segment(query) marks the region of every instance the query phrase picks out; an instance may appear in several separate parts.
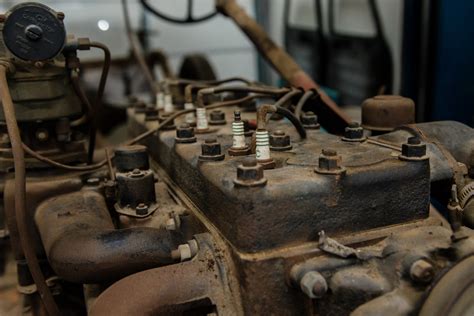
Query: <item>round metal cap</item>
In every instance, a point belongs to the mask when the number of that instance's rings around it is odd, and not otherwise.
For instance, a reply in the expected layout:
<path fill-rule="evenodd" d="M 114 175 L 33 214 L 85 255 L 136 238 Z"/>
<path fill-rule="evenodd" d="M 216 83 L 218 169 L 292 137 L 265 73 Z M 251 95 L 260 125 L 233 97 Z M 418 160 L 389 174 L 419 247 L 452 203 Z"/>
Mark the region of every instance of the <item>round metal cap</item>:
<path fill-rule="evenodd" d="M 415 105 L 413 100 L 401 96 L 391 95 L 379 95 L 364 101 L 362 105 L 362 124 L 363 128 L 374 131 L 379 131 L 383 132 L 387 131 L 391 131 L 397 127 L 403 125 L 415 123 Z"/>

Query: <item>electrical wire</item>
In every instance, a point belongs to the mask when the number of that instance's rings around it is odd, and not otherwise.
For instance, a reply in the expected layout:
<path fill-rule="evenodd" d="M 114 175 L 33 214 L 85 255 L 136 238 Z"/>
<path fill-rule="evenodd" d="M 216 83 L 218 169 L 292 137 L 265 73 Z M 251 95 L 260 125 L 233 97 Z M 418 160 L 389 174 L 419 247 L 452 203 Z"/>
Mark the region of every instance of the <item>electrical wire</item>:
<path fill-rule="evenodd" d="M 97 48 L 103 51 L 104 55 L 104 59 L 103 66 L 95 101 L 92 109 L 91 118 L 91 122 L 89 134 L 88 159 L 88 164 L 92 164 L 93 160 L 94 153 L 96 141 L 97 127 L 97 114 L 100 110 L 102 105 L 102 100 L 105 89 L 106 84 L 111 62 L 111 55 L 110 51 L 107 46 L 99 42 L 90 42 L 89 47 Z"/>
<path fill-rule="evenodd" d="M 29 218 L 26 213 L 26 174 L 25 161 L 20 132 L 16 118 L 13 102 L 10 93 L 7 78 L 8 64 L 0 63 L 0 93 L 6 125 L 11 144 L 14 163 L 15 185 L 15 214 L 19 237 L 21 246 L 23 250 L 28 267 L 39 294 L 49 315 L 52 316 L 60 315 L 58 307 L 47 284 L 39 263 L 34 247 L 34 242 L 29 230 Z"/>
<path fill-rule="evenodd" d="M 295 115 L 298 119 L 300 119 L 302 112 L 303 107 L 308 100 L 314 95 L 319 95 L 316 90 L 311 89 L 311 90 L 306 91 L 300 99 L 297 104 L 294 111 Z"/>

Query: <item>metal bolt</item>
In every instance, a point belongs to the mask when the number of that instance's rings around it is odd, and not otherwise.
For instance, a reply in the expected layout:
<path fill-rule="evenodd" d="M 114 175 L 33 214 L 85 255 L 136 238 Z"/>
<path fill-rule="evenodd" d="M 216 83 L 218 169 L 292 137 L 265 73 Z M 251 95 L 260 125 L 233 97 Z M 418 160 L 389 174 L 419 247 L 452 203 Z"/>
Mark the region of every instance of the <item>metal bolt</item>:
<path fill-rule="evenodd" d="M 320 298 L 324 296 L 328 289 L 327 283 L 325 279 L 319 272 L 315 271 L 311 271 L 304 274 L 300 281 L 300 287 L 303 292 L 311 299 Z"/>
<path fill-rule="evenodd" d="M 145 121 L 151 121 L 158 120 L 159 118 L 159 112 L 157 108 L 151 107 L 147 107 L 145 110 Z"/>
<path fill-rule="evenodd" d="M 141 203 L 137 205 L 135 209 L 137 215 L 146 215 L 148 212 L 148 206 L 146 204 L 142 203 Z"/>
<path fill-rule="evenodd" d="M 188 123 L 185 123 L 180 125 L 176 131 L 176 137 L 175 139 L 176 143 L 192 143 L 196 142 L 196 138 L 194 132 L 194 128 L 189 125 Z"/>
<path fill-rule="evenodd" d="M 43 31 L 42 28 L 37 25 L 32 24 L 32 25 L 27 26 L 25 29 L 25 36 L 32 41 L 36 41 L 40 39 L 43 35 Z"/>
<path fill-rule="evenodd" d="M 282 151 L 291 150 L 292 146 L 291 143 L 290 136 L 285 133 L 284 131 L 278 130 L 271 134 L 270 137 L 270 149 L 276 151 Z"/>
<path fill-rule="evenodd" d="M 267 179 L 264 176 L 264 169 L 262 165 L 258 164 L 256 159 L 253 157 L 246 157 L 243 161 L 237 168 L 237 177 L 234 181 L 235 186 L 248 187 L 262 186 L 267 183 Z"/>
<path fill-rule="evenodd" d="M 130 174 L 131 177 L 135 178 L 139 178 L 144 176 L 143 172 L 142 171 L 138 169 L 134 169 Z"/>
<path fill-rule="evenodd" d="M 363 134 L 364 131 L 360 124 L 356 122 L 351 122 L 348 127 L 345 128 L 344 137 L 342 137 L 342 140 L 352 142 L 359 142 L 365 140 L 365 138 Z"/>
<path fill-rule="evenodd" d="M 301 122 L 306 129 L 318 129 L 320 128 L 320 124 L 318 123 L 318 119 L 317 115 L 313 112 L 310 111 L 303 114 L 302 114 L 301 118 Z"/>
<path fill-rule="evenodd" d="M 166 230 L 170 231 L 174 231 L 177 230 L 177 224 L 174 218 L 169 218 L 166 222 L 165 224 Z"/>
<path fill-rule="evenodd" d="M 89 178 L 86 180 L 86 184 L 88 185 L 95 186 L 99 184 L 100 183 L 100 179 L 96 177 L 91 177 L 93 178 Z"/>
<path fill-rule="evenodd" d="M 420 138 L 416 136 L 412 137 L 409 137 L 406 143 L 402 144 L 402 152 L 400 156 L 399 157 L 403 160 L 407 160 L 411 161 L 412 160 L 416 161 L 420 160 L 424 160 L 428 158 L 426 155 L 426 144 L 421 142 Z"/>
<path fill-rule="evenodd" d="M 219 110 L 215 110 L 210 112 L 210 119 L 209 124 L 212 125 L 225 125 L 226 123 L 226 119 L 225 114 L 223 111 Z"/>
<path fill-rule="evenodd" d="M 188 260 L 194 257 L 197 253 L 199 249 L 197 241 L 193 239 L 184 244 L 179 245 L 177 249 L 173 250 L 172 249 L 171 255 L 172 259 L 182 261 Z"/>
<path fill-rule="evenodd" d="M 411 265 L 409 273 L 410 273 L 410 277 L 415 281 L 425 283 L 429 282 L 433 279 L 434 275 L 434 269 L 431 263 L 430 263 L 424 259 L 420 259 L 418 260 L 417 260 Z"/>
<path fill-rule="evenodd" d="M 37 139 L 38 140 L 42 142 L 47 141 L 49 137 L 49 134 L 47 130 L 43 128 L 41 128 L 36 131 L 36 135 L 35 135 Z"/>
<path fill-rule="evenodd" d="M 216 138 L 209 138 L 205 140 L 205 141 L 201 146 L 202 152 L 200 156 L 199 157 L 200 160 L 209 161 L 217 161 L 222 160 L 226 157 L 225 156 L 221 151 L 221 146 L 219 142 L 218 143 Z"/>
<path fill-rule="evenodd" d="M 318 167 L 314 171 L 321 174 L 339 174 L 345 172 L 345 168 L 340 165 L 341 157 L 337 155 L 337 151 L 330 149 L 323 149 L 319 158 L 318 163 Z"/>

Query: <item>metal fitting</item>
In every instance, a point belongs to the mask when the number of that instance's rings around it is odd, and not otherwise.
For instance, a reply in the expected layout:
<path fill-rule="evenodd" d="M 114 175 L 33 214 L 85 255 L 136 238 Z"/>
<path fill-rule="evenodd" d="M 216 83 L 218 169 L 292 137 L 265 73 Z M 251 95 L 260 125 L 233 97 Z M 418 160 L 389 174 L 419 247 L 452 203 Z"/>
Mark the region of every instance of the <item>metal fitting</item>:
<path fill-rule="evenodd" d="M 245 127 L 244 123 L 241 119 L 240 111 L 234 111 L 234 120 L 232 123 L 232 130 L 233 142 L 232 147 L 228 149 L 229 155 L 234 156 L 242 156 L 250 154 L 250 147 L 246 144 L 245 135 Z"/>
<path fill-rule="evenodd" d="M 351 122 L 348 127 L 345 128 L 344 136 L 342 138 L 343 141 L 352 142 L 361 142 L 366 140 L 366 137 L 364 137 L 364 130 L 358 122 Z"/>
<path fill-rule="evenodd" d="M 412 161 L 421 161 L 425 160 L 429 158 L 426 154 L 426 144 L 421 142 L 420 138 L 416 136 L 413 136 L 408 138 L 407 143 L 402 144 L 402 152 L 399 156 L 399 159 L 403 160 Z"/>
<path fill-rule="evenodd" d="M 261 164 L 265 169 L 270 169 L 275 168 L 275 161 L 271 158 L 270 153 L 269 135 L 267 130 L 256 130 L 256 156 L 257 162 Z"/>
<path fill-rule="evenodd" d="M 137 100 L 133 105 L 135 114 L 142 114 L 146 112 L 146 103 L 140 100 Z"/>
<path fill-rule="evenodd" d="M 173 260 L 178 260 L 182 262 L 190 259 L 194 257 L 197 253 L 199 249 L 197 241 L 195 239 L 191 239 L 193 240 L 189 240 L 186 244 L 183 244 L 179 245 L 177 249 L 173 250 L 172 249 L 171 256 Z"/>
<path fill-rule="evenodd" d="M 306 273 L 301 279 L 299 283 L 301 289 L 310 299 L 320 298 L 324 296 L 328 289 L 327 283 L 325 279 L 319 272 L 315 271 L 310 271 Z"/>
<path fill-rule="evenodd" d="M 187 113 L 185 116 L 185 122 L 189 124 L 191 126 L 195 126 L 196 124 L 196 119 L 194 111 L 193 112 Z M 186 110 L 190 110 L 194 109 L 194 104 L 192 103 L 185 103 L 184 105 L 184 109 Z"/>
<path fill-rule="evenodd" d="M 35 135 L 36 139 L 41 142 L 44 142 L 48 140 L 49 138 L 49 131 L 44 128 L 40 128 L 36 131 Z"/>
<path fill-rule="evenodd" d="M 208 124 L 207 116 L 205 108 L 196 108 L 196 128 L 198 132 L 204 132 L 208 130 L 209 129 Z"/>
<path fill-rule="evenodd" d="M 218 143 L 216 138 L 209 138 L 205 140 L 205 141 L 201 146 L 202 152 L 200 156 L 199 155 L 199 160 L 206 161 L 219 161 L 224 160 L 225 156 L 226 155 L 221 152 L 221 146 L 219 142 Z"/>
<path fill-rule="evenodd" d="M 418 259 L 410 266 L 409 273 L 411 279 L 417 282 L 426 283 L 430 282 L 433 278 L 435 273 L 434 269 L 431 263 L 424 259 Z"/>
<path fill-rule="evenodd" d="M 273 151 L 284 151 L 291 150 L 292 148 L 290 137 L 290 136 L 285 133 L 284 131 L 278 130 L 277 130 L 270 135 L 270 149 Z"/>
<path fill-rule="evenodd" d="M 148 206 L 146 204 L 142 203 L 141 203 L 137 205 L 135 209 L 137 215 L 146 215 L 148 212 Z"/>
<path fill-rule="evenodd" d="M 176 143 L 192 143 L 196 142 L 196 138 L 194 132 L 194 128 L 192 127 L 187 123 L 184 123 L 180 125 L 176 131 L 176 135 L 175 139 Z"/>
<path fill-rule="evenodd" d="M 167 93 L 167 94 L 164 95 L 164 112 L 168 114 L 173 113 L 174 111 L 174 107 L 172 97 L 172 95 Z"/>
<path fill-rule="evenodd" d="M 154 121 L 159 120 L 159 112 L 157 108 L 153 107 L 147 107 L 145 110 L 145 121 Z"/>
<path fill-rule="evenodd" d="M 346 172 L 345 168 L 341 166 L 341 156 L 339 156 L 335 150 L 327 149 L 323 149 L 321 155 L 319 156 L 318 167 L 315 168 L 315 172 L 321 174 L 330 174 L 334 175 L 338 174 L 342 174 Z"/>
<path fill-rule="evenodd" d="M 86 180 L 86 184 L 90 186 L 96 186 L 100 183 L 100 179 L 96 177 L 91 177 Z"/>
<path fill-rule="evenodd" d="M 313 112 L 309 111 L 302 114 L 300 119 L 302 124 L 305 129 L 318 129 L 320 128 L 320 124 L 318 122 L 318 116 Z"/>
<path fill-rule="evenodd" d="M 162 92 L 158 92 L 156 95 L 156 108 L 159 110 L 163 110 L 164 108 L 164 93 Z"/>
<path fill-rule="evenodd" d="M 237 168 L 237 177 L 234 181 L 235 186 L 248 187 L 263 186 L 267 183 L 267 179 L 264 176 L 264 170 L 263 166 L 257 163 L 257 160 L 253 157 L 246 157 L 243 161 Z"/>
<path fill-rule="evenodd" d="M 174 125 L 174 120 L 172 120 L 164 126 L 163 125 L 162 130 L 172 130 L 176 128 L 175 123 Z M 159 118 L 160 125 L 163 122 L 168 118 L 168 114 L 162 114 Z"/>
<path fill-rule="evenodd" d="M 215 110 L 210 112 L 210 119 L 209 124 L 212 125 L 225 125 L 226 123 L 226 119 L 225 114 L 223 111 L 219 110 Z"/>

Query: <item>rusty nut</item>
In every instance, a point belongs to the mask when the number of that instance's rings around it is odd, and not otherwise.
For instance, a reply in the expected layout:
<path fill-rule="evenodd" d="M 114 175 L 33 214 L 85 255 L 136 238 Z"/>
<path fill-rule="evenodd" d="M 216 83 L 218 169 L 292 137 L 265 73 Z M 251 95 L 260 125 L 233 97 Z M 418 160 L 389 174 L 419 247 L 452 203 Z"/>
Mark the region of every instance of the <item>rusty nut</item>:
<path fill-rule="evenodd" d="M 218 143 L 216 138 L 209 138 L 205 140 L 205 141 L 201 146 L 202 152 L 200 156 L 199 157 L 200 160 L 207 161 L 218 161 L 222 160 L 226 157 L 225 156 L 221 151 L 221 146 L 219 142 Z"/>
<path fill-rule="evenodd" d="M 301 115 L 301 123 L 302 123 L 304 128 L 307 129 L 318 129 L 320 128 L 320 124 L 318 122 L 318 117 L 315 113 L 310 111 L 311 112 L 306 112 Z"/>
<path fill-rule="evenodd" d="M 284 131 L 278 130 L 271 134 L 269 139 L 270 141 L 270 149 L 274 151 L 284 151 L 291 150 L 292 148 L 290 137 L 291 136 L 287 135 Z"/>
<path fill-rule="evenodd" d="M 225 114 L 223 111 L 219 110 L 215 110 L 210 112 L 210 117 L 209 124 L 212 125 L 225 125 L 226 123 L 226 119 Z"/>
<path fill-rule="evenodd" d="M 267 183 L 267 179 L 264 176 L 264 169 L 262 165 L 258 164 L 256 159 L 253 157 L 246 157 L 242 163 L 237 168 L 237 177 L 234 181 L 234 185 L 242 187 L 248 187 L 263 186 Z"/>
<path fill-rule="evenodd" d="M 190 124 L 185 123 L 180 125 L 176 131 L 176 135 L 175 139 L 176 143 L 192 143 L 196 142 L 196 136 L 195 138 L 194 128 L 189 125 Z"/>
<path fill-rule="evenodd" d="M 159 119 L 159 112 L 157 108 L 151 107 L 146 107 L 145 112 L 145 121 L 154 121 Z"/>
<path fill-rule="evenodd" d="M 364 134 L 364 130 L 360 125 L 360 124 L 356 122 L 351 122 L 348 127 L 345 128 L 344 137 L 342 137 L 343 142 L 344 141 L 353 142 L 360 142 L 365 140 Z"/>
<path fill-rule="evenodd" d="M 341 166 L 341 158 L 335 150 L 327 149 L 323 149 L 318 161 L 318 167 L 316 167 L 315 172 L 322 174 L 340 174 L 345 172 L 345 168 Z"/>
<path fill-rule="evenodd" d="M 414 161 L 429 159 L 426 155 L 426 144 L 421 142 L 420 138 L 416 136 L 412 136 L 414 137 L 409 137 L 406 143 L 402 144 L 402 152 L 399 158 L 403 160 Z"/>
<path fill-rule="evenodd" d="M 311 299 L 320 298 L 324 296 L 328 289 L 327 283 L 325 279 L 319 272 L 315 271 L 310 271 L 305 273 L 303 277 L 301 278 L 300 283 L 300 287 L 303 292 Z"/>

